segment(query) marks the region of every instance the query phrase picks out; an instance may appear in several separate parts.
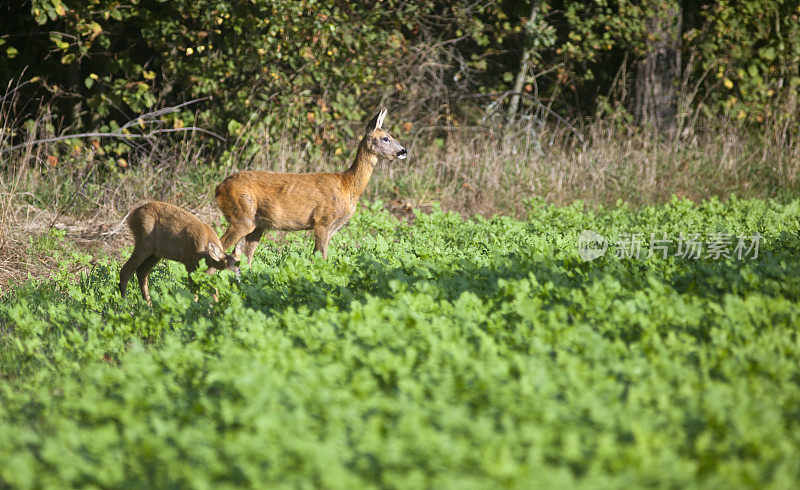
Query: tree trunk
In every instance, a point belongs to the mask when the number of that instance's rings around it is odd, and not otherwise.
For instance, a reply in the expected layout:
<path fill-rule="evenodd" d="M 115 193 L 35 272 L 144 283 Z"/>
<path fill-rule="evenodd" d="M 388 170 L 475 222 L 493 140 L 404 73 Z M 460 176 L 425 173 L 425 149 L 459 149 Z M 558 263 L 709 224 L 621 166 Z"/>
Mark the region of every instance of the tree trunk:
<path fill-rule="evenodd" d="M 523 44 L 523 51 L 520 63 L 520 67 L 516 76 L 512 95 L 510 101 L 507 115 L 509 120 L 514 120 L 519 105 L 520 95 L 528 70 L 528 62 L 531 55 L 532 48 L 528 42 L 530 34 L 526 32 Z M 531 3 L 531 13 L 529 18 L 529 22 L 534 22 L 537 13 L 538 1 L 534 0 Z"/>
<path fill-rule="evenodd" d="M 638 61 L 634 86 L 634 114 L 637 124 L 641 126 L 651 126 L 661 133 L 669 133 L 675 130 L 676 124 L 678 85 L 681 69 L 681 41 L 682 7 L 678 0 L 670 0 L 665 2 L 660 1 L 654 6 L 655 12 L 647 24 L 646 54 Z"/>

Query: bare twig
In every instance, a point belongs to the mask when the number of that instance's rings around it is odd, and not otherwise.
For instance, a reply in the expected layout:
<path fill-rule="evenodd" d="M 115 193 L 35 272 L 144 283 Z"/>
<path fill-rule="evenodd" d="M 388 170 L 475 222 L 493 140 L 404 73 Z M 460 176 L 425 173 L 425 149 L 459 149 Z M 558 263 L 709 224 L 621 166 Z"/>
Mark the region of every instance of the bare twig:
<path fill-rule="evenodd" d="M 89 138 L 100 138 L 104 137 L 113 138 L 119 138 L 124 140 L 136 138 L 140 138 L 149 139 L 158 134 L 176 132 L 195 131 L 213 136 L 223 141 L 227 140 L 215 132 L 194 126 L 179 128 L 157 129 L 144 133 L 123 133 L 123 131 L 137 124 L 141 126 L 148 124 L 157 124 L 162 122 L 159 117 L 176 111 L 185 106 L 209 99 L 209 97 L 206 97 L 186 102 L 178 105 L 161 109 L 138 116 L 113 132 L 92 132 L 73 134 L 30 141 L 11 146 L 0 150 L 0 154 L 6 153 L 18 149 L 28 147 L 44 143 L 48 143 L 70 139 Z"/>
<path fill-rule="evenodd" d="M 563 124 L 567 128 L 573 133 L 584 148 L 589 154 L 589 159 L 592 165 L 596 167 L 597 157 L 594 153 L 591 147 L 588 146 L 580 131 L 564 118 L 550 108 L 533 95 L 525 92 L 501 92 L 486 94 L 477 94 L 472 97 L 486 97 L 499 96 L 503 99 L 509 96 L 523 96 L 532 100 L 535 105 L 539 108 L 555 118 L 559 124 Z M 609 172 L 608 175 L 619 182 L 619 177 L 613 173 Z"/>
<path fill-rule="evenodd" d="M 475 98 L 500 96 L 502 100 L 509 96 L 522 96 L 530 98 L 538 107 L 554 117 L 563 124 L 575 134 L 581 144 L 586 144 L 584 138 L 578 130 L 564 118 L 545 105 L 533 95 L 525 92 L 520 92 L 507 91 L 503 92 L 499 92 L 483 94 L 474 94 L 466 97 Z"/>

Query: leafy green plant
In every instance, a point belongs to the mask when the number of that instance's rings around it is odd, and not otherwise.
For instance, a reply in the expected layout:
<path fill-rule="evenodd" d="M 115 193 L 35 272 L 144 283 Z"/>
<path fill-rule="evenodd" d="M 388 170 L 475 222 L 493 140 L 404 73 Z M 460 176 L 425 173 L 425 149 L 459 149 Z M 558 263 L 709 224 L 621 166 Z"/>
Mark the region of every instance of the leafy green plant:
<path fill-rule="evenodd" d="M 663 206 L 588 208 L 579 203 L 559 208 L 531 199 L 526 220 L 503 217 L 464 219 L 450 212 L 417 213 L 412 224 L 396 220 L 378 203 L 361 209 L 334 240 L 328 261 L 309 255 L 309 237 L 294 233 L 282 241 L 264 240 L 251 267 L 243 269 L 240 283 L 228 274 L 195 279 L 220 291 L 218 303 L 202 292 L 194 302 L 181 266 L 164 263 L 151 275 L 152 308 L 134 294 L 122 300 L 116 291 L 117 261 L 104 260 L 77 281 L 62 276 L 47 284 L 22 286 L 0 304 L 0 479 L 7 486 L 197 486 L 282 484 L 326 487 L 519 486 L 535 481 L 554 486 L 792 486 L 798 477 L 799 429 L 796 414 L 800 354 L 795 331 L 800 318 L 799 201 L 785 203 L 735 199 L 697 203 L 675 198 Z M 758 257 L 691 259 L 677 255 L 624 258 L 610 252 L 588 263 L 578 257 L 578 235 L 588 228 L 618 245 L 629 234 L 642 234 L 646 248 L 654 237 L 694 233 L 705 240 L 720 233 L 762 236 Z"/>

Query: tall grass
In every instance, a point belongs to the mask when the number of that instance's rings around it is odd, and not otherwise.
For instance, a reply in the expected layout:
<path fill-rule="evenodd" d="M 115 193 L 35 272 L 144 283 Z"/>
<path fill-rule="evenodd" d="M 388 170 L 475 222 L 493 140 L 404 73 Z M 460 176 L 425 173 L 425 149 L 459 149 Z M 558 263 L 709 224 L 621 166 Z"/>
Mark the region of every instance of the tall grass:
<path fill-rule="evenodd" d="M 619 119 L 605 116 L 580 127 L 584 142 L 563 125 L 456 126 L 395 129 L 392 134 L 410 150 L 407 161 L 380 161 L 363 198 L 383 200 L 398 213 L 440 202 L 442 207 L 467 214 L 522 214 L 524 200 L 535 195 L 559 205 L 580 199 L 592 204 L 612 204 L 621 199 L 635 205 L 666 201 L 673 194 L 699 200 L 711 196 L 783 197 L 797 194 L 800 153 L 797 130 L 768 124 L 759 132 L 708 122 L 679 138 L 667 139 L 628 127 Z M 191 208 L 211 223 L 219 220 L 213 201 L 214 186 L 230 172 L 247 169 L 299 172 L 344 170 L 352 161 L 357 140 L 353 138 L 350 154 L 333 155 L 286 135 L 270 145 L 268 133 L 252 134 L 230 143 L 231 149 L 221 161 L 210 159 L 205 136 L 188 133 L 179 138 L 161 138 L 141 145 L 116 165 L 88 140 L 39 144 L 0 154 L 0 244 L 13 231 L 44 229 L 70 220 L 103 224 L 117 223 L 130 208 L 149 200 L 164 200 Z M 9 147 L 13 138 L 31 141 L 59 134 L 46 110 L 24 127 L 10 117 L 8 108 L 0 113 L 0 149 Z"/>

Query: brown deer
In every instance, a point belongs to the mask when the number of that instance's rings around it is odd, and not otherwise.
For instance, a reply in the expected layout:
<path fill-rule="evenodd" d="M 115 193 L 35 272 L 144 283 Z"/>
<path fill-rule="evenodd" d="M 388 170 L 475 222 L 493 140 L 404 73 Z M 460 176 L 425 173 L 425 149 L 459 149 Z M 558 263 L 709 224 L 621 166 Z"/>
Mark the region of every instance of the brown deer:
<path fill-rule="evenodd" d="M 224 250 L 236 244 L 233 256 L 238 260 L 245 254 L 249 264 L 265 229 L 286 231 L 313 230 L 315 238 L 314 251 L 320 252 L 323 258 L 327 258 L 327 247 L 331 236 L 347 223 L 355 212 L 357 203 L 369 180 L 379 157 L 404 159 L 408 155 L 406 151 L 382 126 L 387 111 L 383 109 L 367 124 L 365 133 L 359 145 L 354 162 L 346 171 L 335 173 L 282 173 L 259 171 L 242 171 L 229 176 L 216 187 L 215 201 L 230 224 L 220 239 Z"/>
<path fill-rule="evenodd" d="M 204 259 L 209 266 L 209 274 L 217 269 L 227 269 L 239 274 L 239 270 L 233 257 L 225 253 L 217 235 L 209 226 L 184 209 L 164 202 L 150 202 L 131 211 L 124 220 L 130 228 L 134 238 L 134 249 L 131 256 L 121 269 L 119 286 L 120 294 L 124 297 L 129 279 L 135 270 L 144 301 L 150 303 L 148 284 L 148 274 L 161 258 L 181 262 L 189 274 L 198 268 L 200 259 Z"/>

